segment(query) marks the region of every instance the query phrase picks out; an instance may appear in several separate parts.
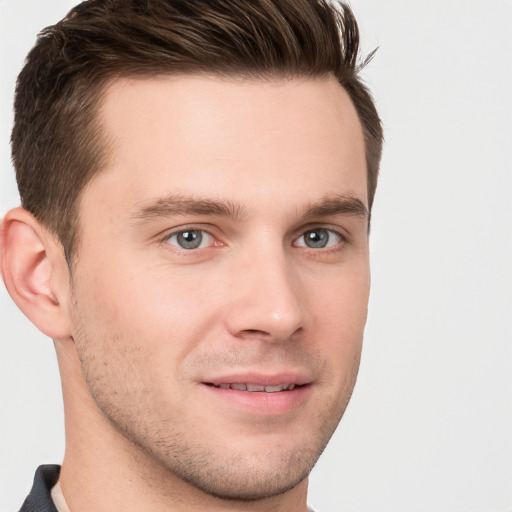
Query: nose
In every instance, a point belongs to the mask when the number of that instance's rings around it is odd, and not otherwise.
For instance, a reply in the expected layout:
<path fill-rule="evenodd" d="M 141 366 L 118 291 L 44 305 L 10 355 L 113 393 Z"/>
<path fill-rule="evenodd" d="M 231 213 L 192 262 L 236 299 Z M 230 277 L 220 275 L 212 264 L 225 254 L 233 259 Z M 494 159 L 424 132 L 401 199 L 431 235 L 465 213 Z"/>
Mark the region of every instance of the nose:
<path fill-rule="evenodd" d="M 230 296 L 230 305 L 225 319 L 228 331 L 235 337 L 243 339 L 258 339 L 274 342 L 286 341 L 291 338 L 304 327 L 304 313 L 300 283 L 295 275 L 293 265 L 287 260 L 286 255 L 276 250 L 277 254 L 259 254 L 252 257 L 241 266 L 241 270 L 231 279 Z"/>

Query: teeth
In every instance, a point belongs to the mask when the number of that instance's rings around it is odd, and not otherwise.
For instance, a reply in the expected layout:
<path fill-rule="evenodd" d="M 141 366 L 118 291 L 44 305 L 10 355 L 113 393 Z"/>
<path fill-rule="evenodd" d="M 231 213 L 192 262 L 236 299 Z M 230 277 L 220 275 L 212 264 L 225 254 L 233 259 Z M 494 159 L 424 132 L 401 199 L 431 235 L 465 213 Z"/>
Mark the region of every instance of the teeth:
<path fill-rule="evenodd" d="M 231 384 L 225 383 L 214 386 L 223 389 L 230 389 L 242 391 L 257 392 L 263 392 L 272 393 L 284 391 L 292 390 L 296 388 L 296 384 L 292 384 L 270 385 L 266 386 L 253 384 L 233 383 Z"/>
<path fill-rule="evenodd" d="M 259 392 L 266 391 L 266 390 L 265 386 L 257 385 L 247 384 L 247 391 L 254 392 Z"/>
<path fill-rule="evenodd" d="M 283 389 L 287 389 L 287 386 L 277 385 L 275 386 L 265 386 L 265 392 L 269 392 L 270 393 L 282 391 Z"/>

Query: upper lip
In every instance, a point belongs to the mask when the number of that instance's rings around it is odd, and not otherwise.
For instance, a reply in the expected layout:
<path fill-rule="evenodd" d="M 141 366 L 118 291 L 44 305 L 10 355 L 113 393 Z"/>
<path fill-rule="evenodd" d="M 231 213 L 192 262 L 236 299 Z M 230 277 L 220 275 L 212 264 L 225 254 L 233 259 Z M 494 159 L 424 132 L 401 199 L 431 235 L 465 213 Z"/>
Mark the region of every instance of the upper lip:
<path fill-rule="evenodd" d="M 211 384 L 217 386 L 224 384 L 233 384 L 237 383 L 242 384 L 248 384 L 264 386 L 276 386 L 286 384 L 302 385 L 311 383 L 311 380 L 304 373 L 290 372 L 285 372 L 281 373 L 266 374 L 260 373 L 236 373 L 208 378 L 201 381 L 205 384 Z"/>

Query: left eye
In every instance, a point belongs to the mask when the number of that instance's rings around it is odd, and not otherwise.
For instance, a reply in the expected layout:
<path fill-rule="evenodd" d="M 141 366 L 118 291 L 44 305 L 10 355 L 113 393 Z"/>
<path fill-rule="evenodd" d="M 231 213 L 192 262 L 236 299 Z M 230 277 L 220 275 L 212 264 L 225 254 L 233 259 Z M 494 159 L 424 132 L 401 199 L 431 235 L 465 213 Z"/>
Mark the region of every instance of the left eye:
<path fill-rule="evenodd" d="M 299 247 L 306 247 L 314 249 L 320 249 L 332 247 L 338 244 L 343 240 L 340 234 L 332 230 L 324 228 L 316 228 L 307 231 L 300 237 L 296 240 L 295 245 Z"/>
<path fill-rule="evenodd" d="M 202 248 L 206 247 L 212 244 L 213 239 L 211 235 L 202 230 L 195 230 L 192 229 L 188 230 L 184 230 L 171 234 L 166 241 L 168 243 L 181 249 L 190 250 Z"/>

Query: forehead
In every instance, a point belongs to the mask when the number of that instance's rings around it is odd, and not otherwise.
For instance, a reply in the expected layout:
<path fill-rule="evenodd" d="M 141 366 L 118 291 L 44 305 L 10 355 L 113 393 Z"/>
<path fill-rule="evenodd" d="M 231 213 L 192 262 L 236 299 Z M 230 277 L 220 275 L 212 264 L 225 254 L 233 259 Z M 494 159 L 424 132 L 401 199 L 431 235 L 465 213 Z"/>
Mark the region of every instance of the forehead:
<path fill-rule="evenodd" d="M 319 79 L 239 80 L 200 76 L 175 76 L 138 79 L 120 79 L 109 85 L 104 94 L 100 107 L 101 121 L 110 143 L 110 158 L 106 168 L 94 178 L 109 193 L 115 190 L 131 203 L 166 193 L 214 195 L 223 199 L 238 198 L 242 201 L 286 193 L 307 199 L 310 194 L 324 195 L 329 192 L 357 195 L 366 204 L 366 167 L 363 134 L 356 111 L 347 93 L 333 77 Z"/>

